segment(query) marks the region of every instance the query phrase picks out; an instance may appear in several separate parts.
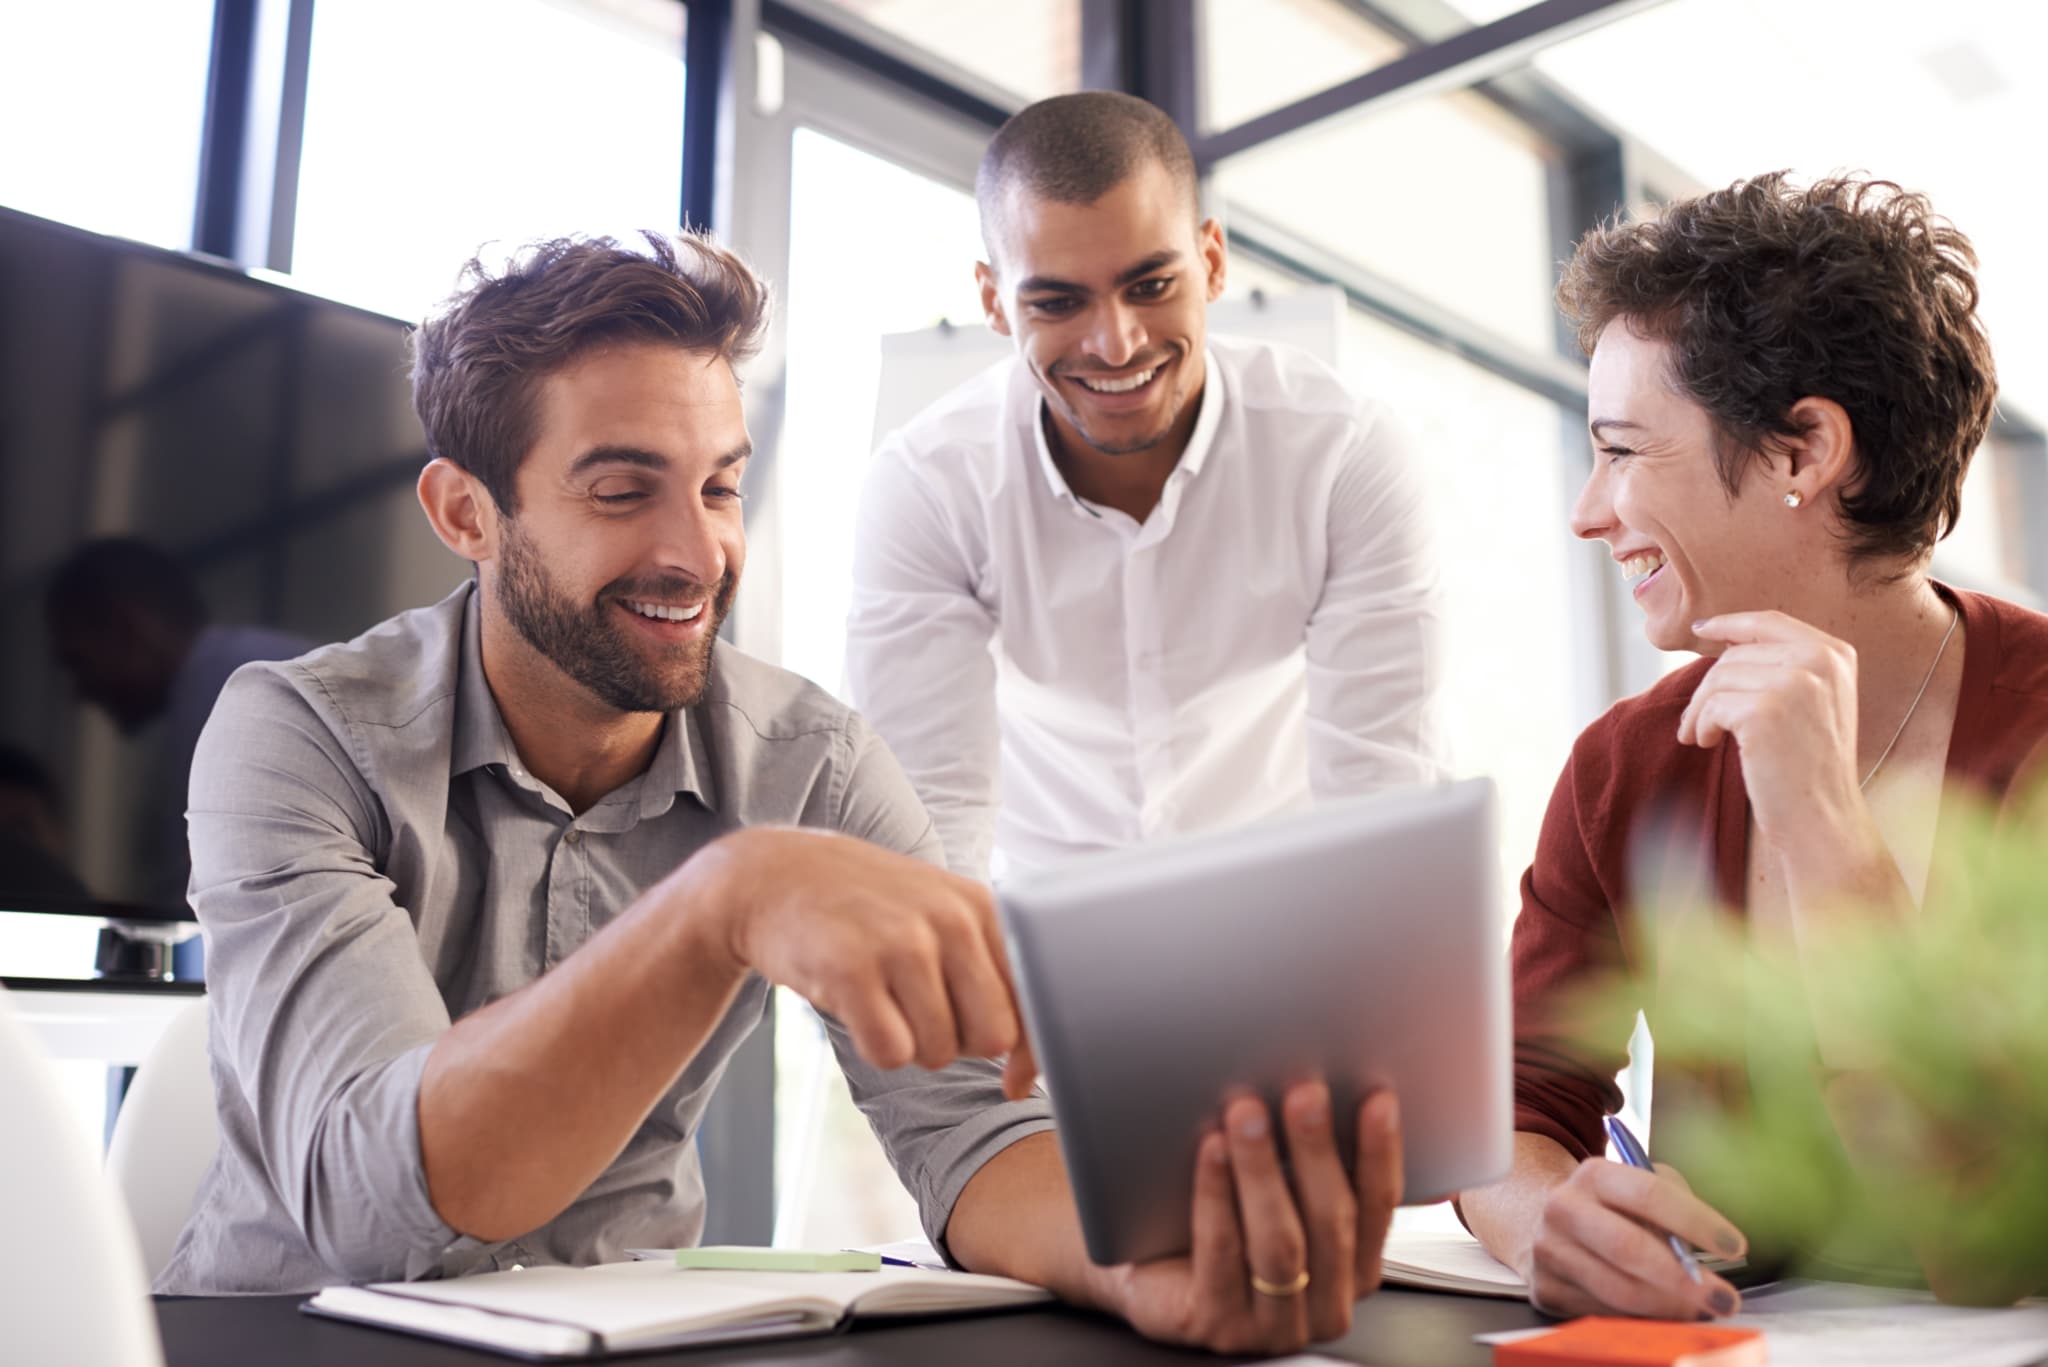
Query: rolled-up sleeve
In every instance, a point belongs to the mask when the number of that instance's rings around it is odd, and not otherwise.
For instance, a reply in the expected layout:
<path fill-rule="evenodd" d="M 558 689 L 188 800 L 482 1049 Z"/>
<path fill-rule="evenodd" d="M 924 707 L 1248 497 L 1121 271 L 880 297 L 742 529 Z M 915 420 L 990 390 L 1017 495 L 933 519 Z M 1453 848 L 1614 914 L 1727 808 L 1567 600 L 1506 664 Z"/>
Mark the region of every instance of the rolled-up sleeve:
<path fill-rule="evenodd" d="M 382 808 L 362 774 L 345 719 L 329 705 L 311 673 L 287 664 L 247 666 L 230 679 L 198 744 L 190 787 L 191 900 L 207 936 L 214 1069 L 225 1144 L 242 1149 L 323 1264 L 355 1280 L 423 1275 L 460 1239 L 430 1204 L 421 1157 L 417 1112 L 420 1079 L 428 1051 L 451 1022 L 413 930 L 373 852 L 390 843 Z"/>
<path fill-rule="evenodd" d="M 1311 789 L 1320 800 L 1443 778 L 1448 771 L 1440 706 L 1443 677 L 1441 590 L 1425 490 L 1406 438 L 1384 415 L 1364 415 L 1352 450 L 1338 468 L 1328 495 L 1324 584 L 1306 631 L 1308 735 Z"/>
<path fill-rule="evenodd" d="M 882 1071 L 860 1058 L 844 1026 L 827 1015 L 824 1023 L 851 1093 L 871 1125 L 899 1177 L 918 1203 L 922 1226 L 935 1247 L 945 1254 L 944 1234 L 954 1204 L 972 1176 L 997 1153 L 1026 1137 L 1053 1128 L 1050 1102 L 1039 1092 L 1019 1102 L 1003 1097 L 1001 1064 L 988 1059 L 965 1059 L 937 1071 L 913 1067 Z M 937 833 L 902 770 L 871 729 L 857 715 L 848 718 L 845 779 L 839 806 L 841 831 L 943 866 Z"/>

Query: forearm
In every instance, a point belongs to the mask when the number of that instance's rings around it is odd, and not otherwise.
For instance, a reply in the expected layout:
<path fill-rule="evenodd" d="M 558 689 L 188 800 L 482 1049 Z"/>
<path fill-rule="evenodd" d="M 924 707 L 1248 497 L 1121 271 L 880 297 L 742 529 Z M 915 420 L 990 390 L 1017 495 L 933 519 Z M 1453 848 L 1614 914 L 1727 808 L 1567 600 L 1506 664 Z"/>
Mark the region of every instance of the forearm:
<path fill-rule="evenodd" d="M 1530 1266 L 1530 1249 L 1544 1205 L 1553 1189 L 1568 1178 L 1579 1163 L 1559 1143 L 1546 1136 L 1519 1131 L 1514 1137 L 1514 1153 L 1510 1174 L 1499 1183 L 1462 1193 L 1457 1203 L 1462 1220 L 1488 1251 L 1500 1261 L 1527 1278 Z"/>
<path fill-rule="evenodd" d="M 461 1233 L 487 1240 L 509 1238 L 538 1227 L 567 1207 L 620 1152 L 658 1099 L 701 1048 L 732 1002 L 745 973 L 704 935 L 702 920 L 685 914 L 691 896 L 709 896 L 698 870 L 686 865 L 545 977 L 456 1023 L 433 1047 L 421 1079 L 418 1110 L 421 1150 L 430 1197 L 440 1216 Z"/>
<path fill-rule="evenodd" d="M 944 1237 L 955 1259 L 970 1270 L 1014 1277 L 1049 1289 L 1068 1302 L 1099 1309 L 1113 1308 L 1109 1270 L 1093 1263 L 1087 1255 L 1070 1186 L 1054 1134 L 1048 1132 L 1030 1135 L 998 1153 L 971 1178 L 956 1201 Z"/>

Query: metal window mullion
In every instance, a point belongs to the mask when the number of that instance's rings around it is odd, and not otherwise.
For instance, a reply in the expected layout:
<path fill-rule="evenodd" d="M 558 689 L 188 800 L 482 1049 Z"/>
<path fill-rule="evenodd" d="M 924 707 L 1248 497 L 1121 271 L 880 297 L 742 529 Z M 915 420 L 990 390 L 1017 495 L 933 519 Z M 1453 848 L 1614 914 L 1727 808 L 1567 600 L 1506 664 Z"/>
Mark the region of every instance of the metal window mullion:
<path fill-rule="evenodd" d="M 1575 411 L 1583 413 L 1585 402 L 1585 368 L 1553 353 L 1525 347 L 1468 320 L 1359 263 L 1302 240 L 1239 204 L 1228 204 L 1225 216 L 1232 241 L 1304 278 L 1338 285 L 1356 306 L 1426 342 L 1447 349 L 1487 371 Z"/>
<path fill-rule="evenodd" d="M 277 101 L 273 114 L 275 138 L 268 166 L 252 169 L 266 192 L 267 212 L 261 222 L 248 225 L 263 249 L 262 264 L 273 270 L 288 273 L 292 268 L 298 192 L 310 74 L 314 0 L 291 0 L 285 27 Z"/>
<path fill-rule="evenodd" d="M 1616 580 L 1603 555 L 1591 546 L 1573 546 L 1569 555 L 1568 590 L 1572 607 L 1574 721 L 1583 727 L 1630 690 L 1629 682 L 1643 671 L 1645 646 L 1625 615 L 1627 606 L 1615 591 Z M 1599 146 L 1561 155 L 1552 165 L 1546 182 L 1553 261 L 1562 269 L 1582 236 L 1620 208 L 1629 198 L 1624 148 L 1620 138 L 1609 137 Z M 1586 414 L 1583 407 L 1560 424 L 1560 510 L 1566 517 L 1590 468 L 1591 451 L 1582 423 Z M 1574 364 L 1583 364 L 1575 332 L 1560 313 L 1555 318 L 1555 345 L 1559 355 Z"/>
<path fill-rule="evenodd" d="M 687 0 L 684 51 L 685 75 L 682 188 L 679 222 L 688 227 L 719 230 L 725 226 L 717 216 L 722 128 L 729 116 L 731 97 L 731 39 L 734 17 L 733 0 Z"/>
<path fill-rule="evenodd" d="M 192 248 L 246 267 L 290 270 L 310 59 L 314 0 L 216 0 L 195 206 Z"/>
<path fill-rule="evenodd" d="M 952 114 L 993 130 L 1027 102 L 972 73 L 954 66 L 850 12 L 819 0 L 757 0 L 760 31 L 809 48 L 831 60 L 878 79 L 894 90 L 923 99 Z"/>
<path fill-rule="evenodd" d="M 204 110 L 192 238 L 193 250 L 235 260 L 250 92 L 253 72 L 257 0 L 215 0 L 214 17 Z"/>
<path fill-rule="evenodd" d="M 1666 0 L 1540 0 L 1537 4 L 1407 53 L 1375 69 L 1223 131 L 1201 136 L 1194 145 L 1197 162 L 1205 167 L 1330 118 L 1359 111 L 1368 106 L 1471 86 L 1517 68 L 1543 50 Z"/>
<path fill-rule="evenodd" d="M 787 181 L 787 131 L 777 133 L 753 107 L 757 36 L 761 31 L 761 0 L 691 0 L 687 12 L 682 219 L 691 226 L 715 228 L 722 242 L 737 249 L 764 278 L 786 280 L 787 251 L 756 251 L 763 214 L 759 202 L 762 182 L 779 174 L 773 149 L 781 138 L 780 174 Z M 709 1243 L 764 1245 L 772 1238 L 775 1207 L 775 1116 L 774 1001 L 771 993 L 760 1023 L 729 1059 L 696 1134 L 707 1202 L 702 1240 Z M 780 422 L 780 382 L 759 383 L 761 375 L 779 375 L 786 323 L 780 299 L 770 315 L 767 340 L 748 374 L 756 380 L 742 394 L 758 455 L 748 481 L 757 489 L 772 482 L 774 445 Z M 775 546 L 771 528 L 746 579 L 747 589 L 721 636 L 759 654 L 751 637 L 776 630 Z M 754 542 L 763 510 L 773 524 L 772 500 L 748 498 L 746 535 Z M 767 602 L 760 592 L 765 571 Z"/>
<path fill-rule="evenodd" d="M 1182 0 L 1081 0 L 1082 84 L 1087 89 L 1116 90 L 1146 99 L 1166 112 L 1192 142 L 1198 136 L 1202 115 L 1201 13 L 1198 5 Z"/>

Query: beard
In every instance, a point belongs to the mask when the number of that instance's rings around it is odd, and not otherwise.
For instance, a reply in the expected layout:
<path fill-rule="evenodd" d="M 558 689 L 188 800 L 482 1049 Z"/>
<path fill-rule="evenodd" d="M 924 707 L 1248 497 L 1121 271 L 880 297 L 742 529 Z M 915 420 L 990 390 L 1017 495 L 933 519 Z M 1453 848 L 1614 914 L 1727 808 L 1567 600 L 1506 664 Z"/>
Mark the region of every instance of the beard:
<path fill-rule="evenodd" d="M 649 647 L 632 639 L 610 611 L 610 604 L 622 599 L 685 600 L 702 595 L 702 584 L 680 576 L 643 580 L 617 580 L 606 586 L 587 607 L 557 591 L 537 551 L 510 520 L 506 520 L 496 595 L 509 623 L 531 647 L 609 707 L 621 712 L 668 712 L 697 704 L 705 688 L 717 633 L 732 604 L 737 582 L 729 571 L 712 590 L 705 611 L 711 617 L 703 633 L 693 641 Z"/>

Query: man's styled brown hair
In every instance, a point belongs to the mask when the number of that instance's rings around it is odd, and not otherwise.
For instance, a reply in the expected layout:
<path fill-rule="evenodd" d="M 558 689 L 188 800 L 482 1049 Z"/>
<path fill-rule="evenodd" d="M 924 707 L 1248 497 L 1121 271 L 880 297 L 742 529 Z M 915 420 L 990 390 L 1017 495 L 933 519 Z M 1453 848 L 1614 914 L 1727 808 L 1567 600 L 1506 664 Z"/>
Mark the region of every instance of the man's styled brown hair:
<path fill-rule="evenodd" d="M 715 354 L 736 367 L 758 349 L 769 303 L 768 288 L 737 256 L 697 232 L 675 236 L 644 230 L 645 252 L 632 250 L 610 237 L 560 238 L 527 245 L 494 274 L 478 257 L 465 266 L 455 294 L 411 335 L 414 404 L 424 427 L 429 456 L 447 459 L 478 477 L 503 513 L 516 513 L 515 475 L 536 434 L 538 383 L 595 345 L 619 341 L 652 341 Z"/>
<path fill-rule="evenodd" d="M 1581 240 L 1558 285 L 1557 300 L 1589 355 L 1606 325 L 1621 318 L 1638 334 L 1670 345 L 1672 382 L 1710 414 L 1717 432 L 1715 461 L 1723 485 L 1732 497 L 1747 469 L 1775 440 L 1802 434 L 1789 409 L 1802 397 L 1822 397 L 1842 405 L 1852 424 L 1860 470 L 1842 499 L 1850 555 L 1857 559 L 1918 558 L 1952 529 L 1960 513 L 1960 489 L 1972 455 L 1986 434 L 1997 389 L 1990 345 L 1976 316 L 1975 254 L 1969 240 L 1920 196 L 1889 182 L 1838 176 L 1798 189 L 1779 171 L 1668 205 L 1652 219 L 1604 224 Z"/>

